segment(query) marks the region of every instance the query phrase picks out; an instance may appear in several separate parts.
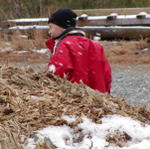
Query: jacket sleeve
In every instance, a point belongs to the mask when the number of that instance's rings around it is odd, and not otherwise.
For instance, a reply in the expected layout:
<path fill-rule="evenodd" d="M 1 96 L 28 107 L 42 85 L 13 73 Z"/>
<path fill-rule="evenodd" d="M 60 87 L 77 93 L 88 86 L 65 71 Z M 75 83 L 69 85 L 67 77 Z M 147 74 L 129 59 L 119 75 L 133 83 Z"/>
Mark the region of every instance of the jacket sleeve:
<path fill-rule="evenodd" d="M 48 71 L 52 72 L 56 75 L 60 76 L 60 77 L 64 78 L 65 73 L 66 75 L 70 75 L 69 74 L 73 69 L 73 67 L 71 57 L 69 50 L 69 47 L 65 46 L 65 44 L 60 43 L 57 48 L 56 51 L 56 53 L 55 54 L 51 56 L 50 61 L 48 67 Z"/>
<path fill-rule="evenodd" d="M 47 40 L 45 43 L 47 47 L 51 52 L 52 54 L 54 47 L 55 43 L 55 39 L 52 38 L 52 39 Z"/>

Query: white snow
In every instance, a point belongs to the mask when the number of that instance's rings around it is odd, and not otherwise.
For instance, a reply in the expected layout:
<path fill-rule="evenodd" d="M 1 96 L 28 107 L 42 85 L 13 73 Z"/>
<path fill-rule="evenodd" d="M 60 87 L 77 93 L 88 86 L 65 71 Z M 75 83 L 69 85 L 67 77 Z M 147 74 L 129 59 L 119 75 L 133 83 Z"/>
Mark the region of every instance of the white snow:
<path fill-rule="evenodd" d="M 145 12 L 141 12 L 137 15 L 143 15 L 144 16 L 145 15 L 146 17 L 147 13 Z"/>
<path fill-rule="evenodd" d="M 49 51 L 48 49 L 40 49 L 38 50 L 32 50 L 37 53 L 43 54 Z"/>
<path fill-rule="evenodd" d="M 142 51 L 144 52 L 149 51 L 149 48 L 144 48 Z"/>
<path fill-rule="evenodd" d="M 117 19 L 136 19 L 136 15 L 117 15 Z M 88 16 L 88 20 L 102 20 L 107 19 L 107 16 Z M 150 14 L 147 14 L 146 17 L 147 18 L 149 19 L 150 18 Z"/>
<path fill-rule="evenodd" d="M 77 120 L 73 117 L 64 115 L 60 118 L 64 120 L 65 120 L 70 123 L 75 122 Z"/>
<path fill-rule="evenodd" d="M 20 54 L 30 52 L 25 50 L 16 51 L 14 50 L 10 47 L 5 47 L 7 48 L 0 49 L 0 53 L 1 52 L 13 51 L 13 53 L 17 53 Z M 49 51 L 48 49 L 34 49 L 31 51 L 38 53 L 43 54 Z"/>
<path fill-rule="evenodd" d="M 14 30 L 23 30 L 36 29 L 49 29 L 49 26 L 44 25 L 46 26 L 42 25 L 44 26 L 40 25 L 27 25 L 25 26 L 16 26 L 10 27 L 7 29 Z"/>
<path fill-rule="evenodd" d="M 118 16 L 118 14 L 116 13 L 112 13 L 108 16 Z"/>
<path fill-rule="evenodd" d="M 50 126 L 46 128 L 36 131 L 36 137 L 34 138 L 29 138 L 24 146 L 24 149 L 35 149 L 35 145 L 44 143 L 50 146 L 50 145 L 54 145 L 57 149 L 150 149 L 150 125 L 143 125 L 138 121 L 132 119 L 128 117 L 124 117 L 119 115 L 108 115 L 101 119 L 102 120 L 102 124 L 97 124 L 93 122 L 89 119 L 85 117 L 82 117 L 82 122 L 78 124 L 75 128 L 69 128 L 71 127 L 65 125 L 61 126 Z M 120 135 L 125 133 L 131 137 L 132 138 L 128 141 L 124 147 L 120 147 L 112 143 L 107 142 L 106 138 L 111 135 L 116 134 Z M 61 118 L 65 120 L 69 123 L 74 122 L 78 119 L 70 116 L 62 116 Z M 81 131 L 76 131 L 79 130 Z M 79 141 L 74 141 L 77 140 Z"/>
<path fill-rule="evenodd" d="M 93 39 L 95 41 L 100 41 L 101 39 L 102 38 L 98 36 L 94 36 Z"/>
<path fill-rule="evenodd" d="M 78 17 L 86 17 L 87 19 L 88 15 L 87 14 L 83 14 Z"/>
<path fill-rule="evenodd" d="M 150 27 L 142 26 L 85 26 L 80 28 L 85 29 L 137 29 L 141 30 L 142 29 L 146 30 L 150 30 Z"/>
<path fill-rule="evenodd" d="M 150 27 L 142 26 L 106 26 L 108 27 L 104 26 L 85 26 L 83 27 L 79 27 L 82 29 L 137 29 L 142 30 L 140 29 L 146 30 L 150 30 Z M 11 27 L 8 29 L 14 30 L 19 29 L 17 30 L 21 30 L 36 29 L 47 29 L 50 27 L 46 26 L 42 26 L 34 25 L 32 26 L 19 26 Z M 70 45 L 72 43 L 68 42 L 66 43 Z"/>
<path fill-rule="evenodd" d="M 0 49 L 0 53 L 1 52 L 13 51 L 14 50 L 10 47 L 5 47 L 7 48 Z"/>
<path fill-rule="evenodd" d="M 53 145 L 59 147 L 57 148 L 62 148 L 67 149 L 68 147 L 67 143 L 68 144 L 71 145 L 72 140 L 71 133 L 71 129 L 67 126 L 50 126 L 46 128 L 45 128 L 42 130 L 38 131 L 38 133 L 37 137 L 41 139 L 44 139 L 45 137 L 49 138 L 52 143 L 53 141 Z"/>
<path fill-rule="evenodd" d="M 15 51 L 12 53 L 24 54 L 22 53 L 27 53 L 29 51 L 25 51 L 24 50 L 20 51 Z"/>
<path fill-rule="evenodd" d="M 24 18 L 22 19 L 8 20 L 10 22 L 14 22 L 18 23 L 21 22 L 47 22 L 48 20 L 48 18 Z"/>
<path fill-rule="evenodd" d="M 142 30 L 140 29 L 146 30 L 150 30 L 150 27 L 142 26 L 86 26 L 82 27 L 79 28 L 83 29 L 137 29 Z M 18 30 L 16 29 L 21 30 L 36 29 L 50 29 L 48 28 L 50 27 L 46 26 L 32 25 L 30 26 L 17 26 L 11 27 L 8 29 L 14 30 Z M 67 44 L 72 44 L 69 42 L 67 42 Z"/>
<path fill-rule="evenodd" d="M 26 35 L 20 35 L 21 39 L 22 38 L 28 39 L 28 36 Z"/>
<path fill-rule="evenodd" d="M 87 20 L 88 19 L 88 15 L 87 14 L 83 14 L 79 16 L 78 15 L 77 20 Z"/>
<path fill-rule="evenodd" d="M 23 22 L 29 23 L 34 22 L 48 22 L 48 18 L 24 18 L 22 19 L 8 20 L 10 22 L 22 23 Z M 96 19 L 100 20 L 105 19 L 108 17 L 106 16 L 88 16 L 85 14 L 80 15 L 82 16 L 77 17 L 77 19 L 80 17 L 87 17 L 89 21 L 90 20 L 98 20 Z M 118 20 L 119 19 L 136 19 L 136 15 L 118 15 L 116 13 L 113 13 L 109 15 L 117 15 Z M 138 14 L 145 14 L 148 19 L 150 18 L 150 14 L 144 13 L 146 12 L 142 12 Z"/>

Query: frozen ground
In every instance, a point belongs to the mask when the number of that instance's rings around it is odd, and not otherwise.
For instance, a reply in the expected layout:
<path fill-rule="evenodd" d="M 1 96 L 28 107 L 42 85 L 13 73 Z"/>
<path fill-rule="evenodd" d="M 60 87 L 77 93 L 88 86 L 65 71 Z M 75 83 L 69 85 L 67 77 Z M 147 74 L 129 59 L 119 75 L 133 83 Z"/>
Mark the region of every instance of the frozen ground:
<path fill-rule="evenodd" d="M 134 69 L 133 67 L 127 67 L 129 68 L 115 69 L 113 71 L 113 77 L 112 90 L 111 94 L 114 96 L 120 96 L 125 98 L 128 99 L 129 103 L 132 103 L 137 105 L 146 104 L 150 105 L 150 70 L 147 69 L 147 70 Z"/>

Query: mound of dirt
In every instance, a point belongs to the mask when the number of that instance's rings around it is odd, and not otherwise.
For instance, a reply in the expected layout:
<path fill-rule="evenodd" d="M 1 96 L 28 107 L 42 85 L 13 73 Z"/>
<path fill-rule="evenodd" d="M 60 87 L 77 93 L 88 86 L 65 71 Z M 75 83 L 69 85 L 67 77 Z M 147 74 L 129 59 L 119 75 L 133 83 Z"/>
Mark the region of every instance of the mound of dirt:
<path fill-rule="evenodd" d="M 71 125 L 72 128 L 76 125 L 75 123 L 69 124 L 65 121 L 59 119 L 63 115 L 68 115 L 78 117 L 85 116 L 92 119 L 95 123 L 101 123 L 101 118 L 106 115 L 111 114 L 118 114 L 123 116 L 127 116 L 140 121 L 147 124 L 150 124 L 150 108 L 146 106 L 136 107 L 127 103 L 126 100 L 121 98 L 108 96 L 109 95 L 102 94 L 89 88 L 83 84 L 73 84 L 65 80 L 59 78 L 51 74 L 38 73 L 34 71 L 30 68 L 15 68 L 11 66 L 1 66 L 0 71 L 0 131 L 0 142 L 1 147 L 9 149 L 10 148 L 20 148 L 24 140 L 20 139 L 22 135 L 31 136 L 33 131 L 40 129 L 49 125 L 64 125 L 62 124 Z"/>

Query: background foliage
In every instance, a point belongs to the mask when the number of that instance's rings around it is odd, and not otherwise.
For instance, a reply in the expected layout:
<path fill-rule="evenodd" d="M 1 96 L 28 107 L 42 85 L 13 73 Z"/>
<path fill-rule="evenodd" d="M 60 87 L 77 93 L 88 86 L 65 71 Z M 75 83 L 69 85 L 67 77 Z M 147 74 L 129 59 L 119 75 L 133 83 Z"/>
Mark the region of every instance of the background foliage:
<path fill-rule="evenodd" d="M 0 19 L 4 19 L 5 18 L 10 19 L 14 18 L 31 17 L 47 17 L 50 12 L 55 10 L 58 8 L 62 7 L 66 7 L 74 9 L 85 9 L 104 8 L 120 8 L 139 7 L 150 7 L 150 0 L 0 0 Z"/>

